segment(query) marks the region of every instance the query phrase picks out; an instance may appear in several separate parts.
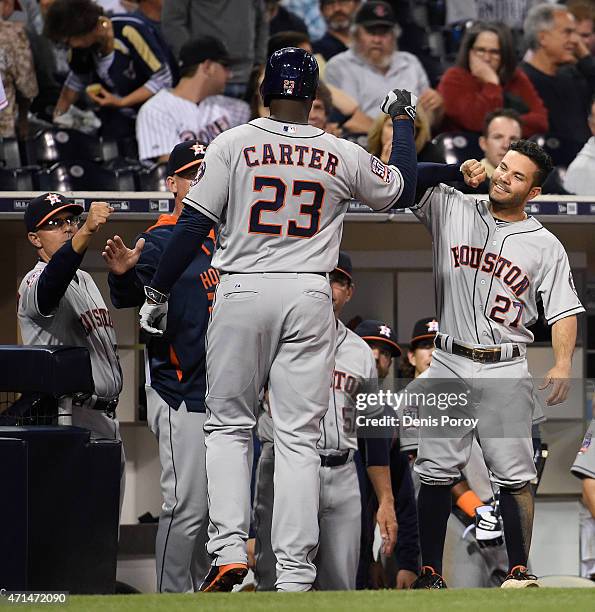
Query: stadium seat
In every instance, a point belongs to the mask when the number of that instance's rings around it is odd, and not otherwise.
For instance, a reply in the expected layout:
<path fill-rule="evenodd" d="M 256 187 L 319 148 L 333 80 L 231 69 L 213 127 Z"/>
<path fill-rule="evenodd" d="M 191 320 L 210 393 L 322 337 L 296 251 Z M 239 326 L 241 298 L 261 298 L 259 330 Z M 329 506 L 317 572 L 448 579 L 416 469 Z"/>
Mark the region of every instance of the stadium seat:
<path fill-rule="evenodd" d="M 529 139 L 535 142 L 542 147 L 548 152 L 556 166 L 560 166 L 565 168 L 573 161 L 581 147 L 577 147 L 576 142 L 571 142 L 552 135 L 532 135 Z"/>
<path fill-rule="evenodd" d="M 34 171 L 36 169 L 28 168 L 0 168 L 0 191 L 31 191 L 36 189 L 36 177 Z"/>
<path fill-rule="evenodd" d="M 437 136 L 433 141 L 445 158 L 447 164 L 460 164 L 468 159 L 482 159 L 484 155 L 478 144 L 479 135 L 471 132 L 446 132 Z"/>
<path fill-rule="evenodd" d="M 16 139 L 10 138 L 0 138 L 0 166 L 7 168 L 17 168 L 21 166 L 21 159 L 18 142 Z"/>
<path fill-rule="evenodd" d="M 148 168 L 143 168 L 137 173 L 138 185 L 140 191 L 160 191 L 167 192 L 168 190 L 166 182 L 167 175 L 166 168 L 166 164 L 156 164 Z"/>
<path fill-rule="evenodd" d="M 50 164 L 56 162 L 66 162 L 76 160 L 81 160 L 101 162 L 109 160 L 117 155 L 117 142 L 103 142 L 100 138 L 82 133 L 75 130 L 51 128 L 38 132 L 33 139 L 26 142 L 28 160 L 30 164 Z"/>
<path fill-rule="evenodd" d="M 43 191 L 135 191 L 134 173 L 129 169 L 111 170 L 89 161 L 82 160 L 71 163 L 57 163 L 48 168 L 41 169 L 38 175 L 39 189 Z"/>

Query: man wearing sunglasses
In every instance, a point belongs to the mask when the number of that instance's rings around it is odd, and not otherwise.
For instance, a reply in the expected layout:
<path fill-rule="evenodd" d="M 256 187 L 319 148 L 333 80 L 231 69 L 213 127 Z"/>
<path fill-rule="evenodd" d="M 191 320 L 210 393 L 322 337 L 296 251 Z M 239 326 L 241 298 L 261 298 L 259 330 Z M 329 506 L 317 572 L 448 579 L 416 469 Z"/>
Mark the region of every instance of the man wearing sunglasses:
<path fill-rule="evenodd" d="M 86 251 L 93 237 L 108 219 L 113 210 L 106 202 L 92 202 L 84 224 L 80 224 L 84 207 L 57 193 L 46 193 L 31 200 L 24 216 L 28 240 L 37 251 L 39 259 L 33 269 L 23 278 L 18 291 L 18 320 L 24 345 L 60 345 L 83 346 L 89 349 L 95 391 L 91 396 L 74 397 L 72 408 L 72 424 L 90 430 L 92 438 L 107 438 L 120 440 L 119 427 L 115 412 L 122 386 L 122 374 L 117 351 L 115 331 L 111 317 L 99 290 L 90 274 L 79 269 Z M 123 498 L 123 480 L 120 498 Z M 122 468 L 125 457 L 122 452 Z"/>

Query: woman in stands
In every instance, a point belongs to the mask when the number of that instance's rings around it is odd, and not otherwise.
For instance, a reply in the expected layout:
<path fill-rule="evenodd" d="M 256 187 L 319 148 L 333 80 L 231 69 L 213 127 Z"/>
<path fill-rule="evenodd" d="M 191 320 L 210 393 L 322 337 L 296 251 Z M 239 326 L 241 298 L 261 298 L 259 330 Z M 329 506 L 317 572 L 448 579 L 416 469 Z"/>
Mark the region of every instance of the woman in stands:
<path fill-rule="evenodd" d="M 499 108 L 512 108 L 521 115 L 523 123 L 523 138 L 538 133 L 546 133 L 548 129 L 548 121 L 547 110 L 534 87 L 528 78 L 517 66 L 517 60 L 510 30 L 504 24 L 479 22 L 467 30 L 460 47 L 455 66 L 447 69 L 440 82 L 438 88 L 444 99 L 445 115 L 441 131 L 464 131 L 481 133 L 485 116 L 490 112 Z"/>

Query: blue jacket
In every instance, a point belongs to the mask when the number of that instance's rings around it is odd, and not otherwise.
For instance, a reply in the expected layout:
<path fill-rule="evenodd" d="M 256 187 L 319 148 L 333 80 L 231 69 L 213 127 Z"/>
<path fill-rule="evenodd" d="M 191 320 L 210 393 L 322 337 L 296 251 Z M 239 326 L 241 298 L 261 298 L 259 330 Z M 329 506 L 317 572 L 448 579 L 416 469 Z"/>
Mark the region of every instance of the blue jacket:
<path fill-rule="evenodd" d="M 185 401 L 187 410 L 193 412 L 205 412 L 204 402 L 206 389 L 205 362 L 206 355 L 205 336 L 216 287 L 219 281 L 219 273 L 210 266 L 215 237 L 212 231 L 204 244 L 198 249 L 195 258 L 172 288 L 169 300 L 167 331 L 162 338 L 153 337 L 146 341 L 150 373 L 150 384 L 172 408 L 177 409 Z M 109 274 L 108 278 L 112 302 L 116 308 L 137 307 L 144 303 L 143 287 L 151 281 L 163 252 L 174 230 L 178 218 L 172 215 L 162 215 L 157 223 L 139 236 L 146 240 L 140 259 L 134 269 L 123 275 Z"/>

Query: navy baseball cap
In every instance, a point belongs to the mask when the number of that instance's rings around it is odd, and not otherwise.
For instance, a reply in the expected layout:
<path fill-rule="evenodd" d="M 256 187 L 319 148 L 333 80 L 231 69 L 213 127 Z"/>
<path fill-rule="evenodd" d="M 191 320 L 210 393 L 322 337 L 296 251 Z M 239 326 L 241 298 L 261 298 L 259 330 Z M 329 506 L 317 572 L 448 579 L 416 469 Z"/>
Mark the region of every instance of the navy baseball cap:
<path fill-rule="evenodd" d="M 33 232 L 35 231 L 57 213 L 66 210 L 71 210 L 76 216 L 81 214 L 85 211 L 83 206 L 65 198 L 62 194 L 56 193 L 46 193 L 31 200 L 28 205 L 24 214 L 24 221 L 28 232 Z"/>
<path fill-rule="evenodd" d="M 167 176 L 172 176 L 194 166 L 198 166 L 204 158 L 207 149 L 207 145 L 197 140 L 191 140 L 178 143 L 171 152 L 166 167 Z"/>
<path fill-rule="evenodd" d="M 439 324 L 436 317 L 427 317 L 417 321 L 414 326 L 410 343 L 412 349 L 421 343 L 427 342 L 429 344 L 433 343 L 434 338 L 439 331 Z"/>
<path fill-rule="evenodd" d="M 230 60 L 229 52 L 225 44 L 220 40 L 212 36 L 202 36 L 188 41 L 181 47 L 178 65 L 180 70 L 203 63 L 208 59 L 228 67 Z"/>
<path fill-rule="evenodd" d="M 364 320 L 358 325 L 354 331 L 358 335 L 367 342 L 377 342 L 385 344 L 387 349 L 392 353 L 393 357 L 398 357 L 403 352 L 397 343 L 396 337 L 391 327 L 380 321 L 374 320 Z"/>
<path fill-rule="evenodd" d="M 348 254 L 341 251 L 339 254 L 338 264 L 333 271 L 335 272 L 339 272 L 346 276 L 352 282 L 352 263 L 350 258 Z"/>
<path fill-rule="evenodd" d="M 383 26 L 390 28 L 395 26 L 397 22 L 393 9 L 387 2 L 373 0 L 373 1 L 364 2 L 356 14 L 354 20 L 355 24 L 366 27 Z"/>

